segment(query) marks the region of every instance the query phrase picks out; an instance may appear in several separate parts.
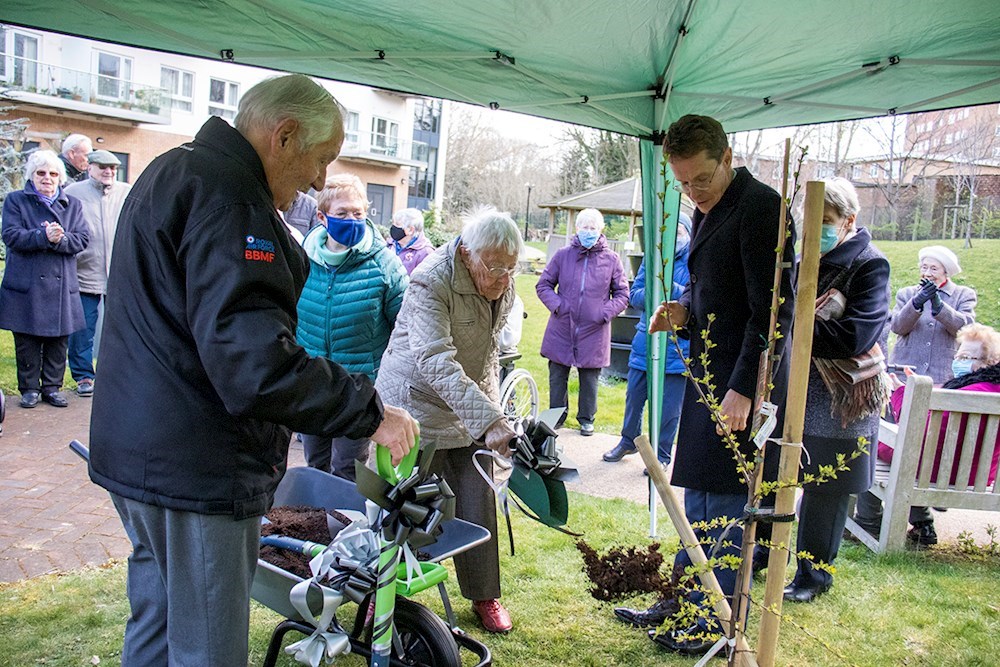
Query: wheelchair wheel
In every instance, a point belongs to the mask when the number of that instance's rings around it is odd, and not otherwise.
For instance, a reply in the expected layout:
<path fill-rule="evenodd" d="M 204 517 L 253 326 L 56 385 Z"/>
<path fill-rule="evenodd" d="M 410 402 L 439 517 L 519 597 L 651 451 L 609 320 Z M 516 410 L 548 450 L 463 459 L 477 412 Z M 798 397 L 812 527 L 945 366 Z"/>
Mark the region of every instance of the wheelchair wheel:
<path fill-rule="evenodd" d="M 451 631 L 444 621 L 424 606 L 402 597 L 397 597 L 393 618 L 395 630 L 404 655 L 399 655 L 394 641 L 391 657 L 395 660 L 414 667 L 463 667 L 458 645 Z M 371 626 L 364 630 L 365 642 L 371 643 Z M 368 608 L 366 603 L 362 608 Z"/>
<path fill-rule="evenodd" d="M 530 373 L 523 369 L 514 369 L 505 379 L 500 388 L 502 410 L 509 421 L 516 422 L 527 418 L 536 419 L 538 414 L 539 399 L 537 387 Z"/>

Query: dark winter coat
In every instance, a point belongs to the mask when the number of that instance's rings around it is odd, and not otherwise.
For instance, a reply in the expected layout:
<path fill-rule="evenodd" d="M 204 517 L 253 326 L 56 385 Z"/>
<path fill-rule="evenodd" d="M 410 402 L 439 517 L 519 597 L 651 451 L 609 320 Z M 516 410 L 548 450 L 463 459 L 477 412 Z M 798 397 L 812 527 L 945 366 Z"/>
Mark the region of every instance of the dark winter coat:
<path fill-rule="evenodd" d="M 4 201 L 2 212 L 2 239 L 7 248 L 6 265 L 0 292 L 0 328 L 19 333 L 48 337 L 66 336 L 84 327 L 85 323 L 79 292 L 76 255 L 85 249 L 90 238 L 88 225 L 84 219 L 80 202 L 60 191 L 51 205 L 39 198 L 30 180 L 24 190 L 10 193 Z M 64 229 L 64 238 L 56 245 L 48 241 L 42 222 L 58 222 Z"/>
<path fill-rule="evenodd" d="M 581 368 L 603 368 L 610 364 L 611 320 L 628 306 L 628 287 L 621 261 L 617 254 L 609 249 L 606 238 L 602 234 L 592 248 L 585 249 L 575 235 L 571 243 L 556 252 L 544 270 L 536 286 L 536 294 L 551 313 L 545 331 L 541 348 L 541 356 L 563 365 Z"/>
<path fill-rule="evenodd" d="M 101 350 L 100 381 L 92 401 L 90 474 L 93 481 L 115 494 L 165 508 L 246 518 L 265 513 L 286 467 L 291 430 L 324 436 L 369 437 L 382 421 L 382 405 L 368 377 L 349 374 L 331 361 L 311 356 L 295 342 L 296 305 L 307 276 L 309 263 L 276 211 L 262 162 L 249 142 L 222 119 L 213 117 L 206 122 L 193 141 L 156 158 L 137 180 L 121 214 L 110 273 Z"/>
<path fill-rule="evenodd" d="M 707 215 L 696 209 L 693 216 L 692 240 L 688 261 L 690 283 L 680 300 L 691 313 L 686 328 L 691 340 L 690 351 L 695 375 L 705 375 L 699 359 L 705 348 L 700 332 L 709 327 L 708 316 L 714 314 L 709 336 L 714 346 L 708 356 L 717 399 L 721 402 L 729 388 L 751 399 L 755 394 L 759 357 L 768 336 L 781 198 L 773 189 L 754 179 L 746 169 L 741 167 L 720 200 Z M 698 402 L 697 391 L 685 391 L 672 478 L 673 485 L 714 493 L 735 494 L 745 491 L 730 451 L 722 443 L 708 409 Z M 789 340 L 794 301 L 792 270 L 783 271 L 780 293 L 784 300 L 779 309 L 778 319 L 783 338 L 779 339 L 775 350 L 782 358 L 773 375 L 772 402 L 783 407 L 787 385 Z M 785 246 L 784 262 L 794 265 L 794 233 Z M 752 452 L 748 428 L 737 435 L 745 454 Z"/>
<path fill-rule="evenodd" d="M 871 244 L 871 236 L 867 229 L 861 227 L 855 235 L 823 256 L 820 262 L 817 294 L 821 295 L 832 287 L 839 289 L 846 298 L 845 312 L 840 318 L 814 322 L 812 356 L 827 359 L 845 359 L 869 351 L 876 342 L 882 342 L 887 328 L 891 292 L 889 284 L 890 266 L 884 255 Z M 843 426 L 840 417 L 831 415 L 832 397 L 814 364 L 810 364 L 804 428 L 804 443 L 809 455 L 802 457 L 803 472 L 816 474 L 820 466 L 835 465 L 837 454 L 849 455 L 858 447 L 858 436 L 868 439 L 868 451 L 850 464 L 850 470 L 839 472 L 836 478 L 809 489 L 824 494 L 861 493 L 871 487 L 880 415 L 875 414 Z"/>

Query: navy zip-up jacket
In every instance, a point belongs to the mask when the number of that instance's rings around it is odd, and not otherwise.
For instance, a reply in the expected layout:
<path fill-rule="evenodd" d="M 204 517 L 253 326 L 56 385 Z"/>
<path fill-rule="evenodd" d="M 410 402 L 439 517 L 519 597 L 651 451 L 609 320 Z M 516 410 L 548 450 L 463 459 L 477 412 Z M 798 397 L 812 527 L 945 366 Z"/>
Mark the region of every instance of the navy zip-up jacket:
<path fill-rule="evenodd" d="M 211 118 L 192 141 L 157 158 L 138 179 L 122 210 L 111 267 L 97 385 L 91 414 L 91 480 L 116 494 L 161 507 L 210 514 L 232 514 L 236 520 L 265 513 L 270 506 L 275 488 L 286 467 L 290 430 L 327 436 L 370 437 L 382 420 L 382 405 L 368 377 L 350 374 L 326 359 L 310 357 L 295 341 L 296 305 L 308 272 L 306 258 L 277 215 L 261 161 L 248 141 L 222 119 Z"/>

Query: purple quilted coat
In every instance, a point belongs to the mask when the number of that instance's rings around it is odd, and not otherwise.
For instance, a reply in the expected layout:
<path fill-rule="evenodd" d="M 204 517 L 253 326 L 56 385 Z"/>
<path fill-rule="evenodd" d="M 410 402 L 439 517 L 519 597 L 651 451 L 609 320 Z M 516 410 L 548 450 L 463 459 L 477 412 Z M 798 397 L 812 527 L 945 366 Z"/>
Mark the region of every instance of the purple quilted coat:
<path fill-rule="evenodd" d="M 536 286 L 537 295 L 551 313 L 541 347 L 541 356 L 560 364 L 580 368 L 603 368 L 610 364 L 611 320 L 626 309 L 628 302 L 628 287 L 620 257 L 609 248 L 605 237 L 601 235 L 593 247 L 589 249 L 583 247 L 576 235 L 571 244 L 557 251 L 546 267 Z"/>

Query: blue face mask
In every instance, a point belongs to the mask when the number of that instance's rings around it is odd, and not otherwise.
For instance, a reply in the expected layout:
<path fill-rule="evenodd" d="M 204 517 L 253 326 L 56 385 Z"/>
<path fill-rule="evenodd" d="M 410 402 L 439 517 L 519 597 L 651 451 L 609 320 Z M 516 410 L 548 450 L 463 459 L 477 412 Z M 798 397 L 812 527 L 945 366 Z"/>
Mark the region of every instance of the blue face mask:
<path fill-rule="evenodd" d="M 347 247 L 352 247 L 356 245 L 363 239 L 366 227 L 366 220 L 342 219 L 326 215 L 328 233 L 333 240 Z"/>
<path fill-rule="evenodd" d="M 600 236 L 599 232 L 591 230 L 580 230 L 577 234 L 582 246 L 589 249 L 595 245 Z"/>
<path fill-rule="evenodd" d="M 820 251 L 821 255 L 825 254 L 832 250 L 837 245 L 839 238 L 839 231 L 836 227 L 829 225 L 822 225 L 820 244 Z"/>
<path fill-rule="evenodd" d="M 973 360 L 969 359 L 957 359 L 952 361 L 952 369 L 954 377 L 960 377 L 968 374 L 972 372 Z"/>

